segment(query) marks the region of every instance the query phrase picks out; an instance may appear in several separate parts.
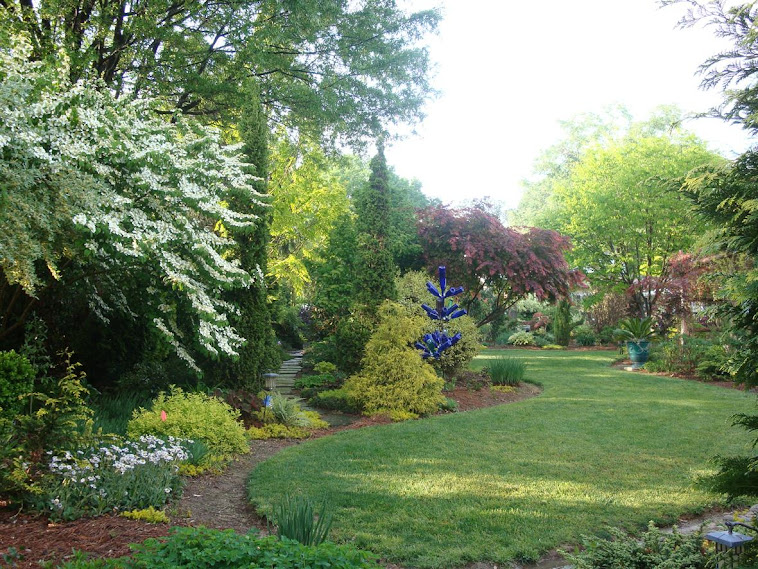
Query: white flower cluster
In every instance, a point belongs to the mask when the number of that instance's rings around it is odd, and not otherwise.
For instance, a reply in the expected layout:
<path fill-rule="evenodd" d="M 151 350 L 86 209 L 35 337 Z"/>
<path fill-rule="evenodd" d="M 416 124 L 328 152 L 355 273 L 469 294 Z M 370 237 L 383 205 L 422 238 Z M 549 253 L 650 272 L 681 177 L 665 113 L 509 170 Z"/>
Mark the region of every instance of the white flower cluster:
<path fill-rule="evenodd" d="M 155 117 L 145 103 L 114 99 L 108 92 L 66 83 L 56 71 L 3 52 L 0 56 L 0 149 L 8 158 L 0 173 L 10 182 L 0 217 L 0 265 L 11 282 L 20 282 L 31 295 L 40 284 L 36 263 L 43 260 L 55 275 L 56 260 L 72 253 L 72 244 L 64 242 L 61 250 L 50 249 L 73 226 L 83 240 L 82 258 L 102 277 L 90 287 L 93 310 L 105 320 L 111 308 L 123 309 L 125 283 L 151 282 L 139 295 L 146 312 L 160 312 L 165 316 L 154 321 L 183 359 L 195 366 L 186 347 L 194 342 L 178 334 L 176 306 L 190 306 L 196 320 L 196 339 L 211 354 L 234 355 L 244 340 L 229 326 L 229 306 L 221 300 L 223 291 L 264 281 L 261 273 L 245 273 L 229 253 L 234 244 L 219 228 L 252 227 L 260 221 L 254 214 L 229 210 L 230 196 L 245 196 L 248 206 L 267 206 L 265 197 L 256 191 L 238 146 L 224 146 L 217 131 L 180 119 L 173 123 Z M 144 278 L 129 278 L 136 271 Z"/>
<path fill-rule="evenodd" d="M 101 480 L 102 469 L 111 469 L 121 474 L 147 464 L 177 464 L 182 461 L 187 460 L 189 456 L 182 443 L 191 443 L 191 441 L 168 437 L 167 441 L 145 434 L 137 441 L 126 441 L 122 446 L 114 445 L 86 449 L 73 452 L 66 451 L 61 455 L 52 455 L 48 465 L 51 473 L 59 475 L 73 483 L 87 485 L 93 489 L 97 489 L 97 482 Z"/>

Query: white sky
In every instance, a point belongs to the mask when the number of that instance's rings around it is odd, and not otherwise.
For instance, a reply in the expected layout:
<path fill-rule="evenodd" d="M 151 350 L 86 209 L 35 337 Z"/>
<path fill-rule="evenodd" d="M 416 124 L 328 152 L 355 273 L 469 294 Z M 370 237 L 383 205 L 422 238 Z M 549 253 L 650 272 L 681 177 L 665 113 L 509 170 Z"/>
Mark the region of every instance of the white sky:
<path fill-rule="evenodd" d="M 695 75 L 698 65 L 727 45 L 715 37 L 711 28 L 680 29 L 675 26 L 684 11 L 684 5 L 661 8 L 653 0 L 410 0 L 417 9 L 442 5 L 444 16 L 439 35 L 430 39 L 431 56 L 438 68 L 434 85 L 443 94 L 426 108 L 427 117 L 414 136 L 387 149 L 387 161 L 403 177 L 420 179 L 425 193 L 448 203 L 487 195 L 509 208 L 517 206 L 522 191 L 520 181 L 531 176 L 533 162 L 540 152 L 562 138 L 558 122 L 586 112 L 600 112 L 608 105 L 622 103 L 641 121 L 660 104 L 676 104 L 687 113 L 705 110 L 721 101 L 720 91 L 704 92 L 699 89 L 700 78 Z M 732 157 L 746 147 L 748 138 L 740 129 L 713 119 L 699 119 L 685 125 L 708 142 L 711 148 Z"/>

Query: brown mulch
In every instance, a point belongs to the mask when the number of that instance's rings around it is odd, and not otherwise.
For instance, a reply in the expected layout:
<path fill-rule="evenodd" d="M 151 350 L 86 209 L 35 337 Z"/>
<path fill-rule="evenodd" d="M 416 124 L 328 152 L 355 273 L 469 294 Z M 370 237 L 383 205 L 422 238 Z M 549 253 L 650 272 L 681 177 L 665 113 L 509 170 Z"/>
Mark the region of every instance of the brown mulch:
<path fill-rule="evenodd" d="M 245 484 L 250 471 L 259 463 L 271 457 L 283 448 L 301 443 L 300 440 L 274 440 L 251 441 L 251 453 L 234 462 L 223 474 L 202 476 L 189 480 L 179 501 L 167 509 L 172 524 L 153 524 L 112 515 L 59 523 L 50 523 L 47 519 L 19 512 L 10 507 L 0 507 L 0 555 L 7 553 L 10 547 L 23 554 L 23 560 L 16 562 L 18 568 L 38 568 L 43 561 L 58 563 L 71 559 L 74 550 L 83 551 L 94 557 L 118 557 L 130 554 L 129 544 L 167 535 L 171 526 L 201 526 L 245 532 L 252 528 L 267 532 L 266 522 L 248 505 L 245 494 Z M 445 394 L 458 402 L 460 411 L 467 411 L 521 400 L 539 394 L 539 389 L 533 385 L 523 384 L 516 392 L 506 393 L 491 391 L 487 388 L 476 390 L 458 388 Z M 387 423 L 390 419 L 362 417 L 351 424 L 318 431 L 314 436 L 326 436 L 343 430 L 361 428 Z M 0 567 L 13 566 L 4 564 L 0 556 Z"/>

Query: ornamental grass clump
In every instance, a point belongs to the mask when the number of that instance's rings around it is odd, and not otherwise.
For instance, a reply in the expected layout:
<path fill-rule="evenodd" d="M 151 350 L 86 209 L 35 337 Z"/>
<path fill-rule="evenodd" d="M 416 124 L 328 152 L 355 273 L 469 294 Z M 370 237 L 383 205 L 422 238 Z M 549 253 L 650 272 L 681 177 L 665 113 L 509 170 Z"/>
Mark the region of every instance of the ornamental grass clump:
<path fill-rule="evenodd" d="M 48 475 L 42 484 L 43 492 L 32 499 L 33 505 L 54 520 L 71 520 L 86 516 L 100 515 L 108 512 L 160 507 L 181 494 L 182 481 L 178 473 L 179 464 L 189 457 L 180 440 L 169 437 L 167 441 L 151 436 L 143 436 L 135 441 L 126 441 L 122 444 L 88 448 L 56 454 L 49 452 Z"/>
<path fill-rule="evenodd" d="M 317 513 L 314 504 L 306 497 L 285 495 L 284 499 L 278 504 L 274 515 L 277 525 L 277 536 L 292 539 L 304 545 L 311 545 L 316 546 L 326 541 L 332 522 L 332 515 L 327 510 L 327 502 L 323 501 Z"/>
<path fill-rule="evenodd" d="M 523 381 L 526 369 L 526 364 L 522 361 L 514 358 L 504 357 L 500 357 L 492 361 L 487 368 L 492 384 L 496 386 L 515 386 Z"/>

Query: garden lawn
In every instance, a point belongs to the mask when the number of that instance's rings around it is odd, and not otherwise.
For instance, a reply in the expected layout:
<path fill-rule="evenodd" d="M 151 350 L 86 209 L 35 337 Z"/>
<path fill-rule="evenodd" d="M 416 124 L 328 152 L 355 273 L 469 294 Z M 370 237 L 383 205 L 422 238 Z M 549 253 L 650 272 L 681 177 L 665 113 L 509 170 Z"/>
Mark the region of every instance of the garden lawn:
<path fill-rule="evenodd" d="M 410 567 L 452 567 L 475 561 L 534 560 L 555 547 L 577 543 L 582 534 L 600 534 L 610 525 L 639 530 L 650 520 L 660 524 L 673 522 L 680 514 L 696 512 L 717 499 L 693 487 L 693 479 L 710 468 L 708 461 L 715 454 L 749 453 L 751 438 L 746 432 L 729 426 L 733 413 L 754 411 L 755 395 L 690 381 L 627 372 L 610 368 L 613 352 L 544 352 L 528 350 L 485 350 L 472 364 L 475 369 L 486 365 L 489 359 L 504 354 L 527 362 L 526 379 L 541 383 L 545 391 L 536 398 L 486 409 L 345 432 L 286 449 L 257 468 L 249 478 L 249 499 L 265 513 L 286 493 L 301 493 L 316 500 L 327 499 L 335 511 L 332 538 L 375 551 L 387 560 Z"/>

